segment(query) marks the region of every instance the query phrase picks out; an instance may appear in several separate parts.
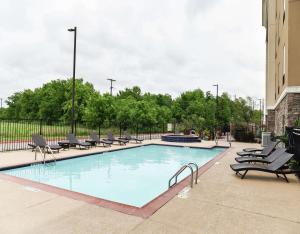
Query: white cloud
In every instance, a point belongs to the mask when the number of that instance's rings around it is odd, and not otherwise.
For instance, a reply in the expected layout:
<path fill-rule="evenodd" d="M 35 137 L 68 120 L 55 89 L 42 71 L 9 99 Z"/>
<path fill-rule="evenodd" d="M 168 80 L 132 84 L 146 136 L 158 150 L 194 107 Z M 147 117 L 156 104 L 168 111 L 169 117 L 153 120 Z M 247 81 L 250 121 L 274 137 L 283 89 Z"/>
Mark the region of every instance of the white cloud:
<path fill-rule="evenodd" d="M 95 88 L 103 92 L 108 90 L 107 77 L 114 77 L 117 81 L 115 86 L 118 90 L 135 85 L 140 86 L 143 91 L 169 93 L 176 95 L 183 91 L 198 88 L 205 90 L 214 90 L 212 84 L 219 83 L 221 91 L 226 91 L 238 95 L 262 96 L 264 91 L 264 30 L 261 26 L 261 0 L 250 1 L 230 0 L 167 0 L 163 1 L 155 0 L 150 1 L 142 0 L 122 0 L 102 1 L 94 0 L 86 1 L 82 0 L 64 1 L 2 0 L 0 11 L 0 35 L 1 39 L 0 50 L 0 67 L 1 97 L 5 98 L 15 92 L 27 88 L 35 88 L 53 79 L 71 77 L 72 71 L 73 35 L 66 30 L 70 27 L 78 26 L 77 75 L 94 84 Z"/>

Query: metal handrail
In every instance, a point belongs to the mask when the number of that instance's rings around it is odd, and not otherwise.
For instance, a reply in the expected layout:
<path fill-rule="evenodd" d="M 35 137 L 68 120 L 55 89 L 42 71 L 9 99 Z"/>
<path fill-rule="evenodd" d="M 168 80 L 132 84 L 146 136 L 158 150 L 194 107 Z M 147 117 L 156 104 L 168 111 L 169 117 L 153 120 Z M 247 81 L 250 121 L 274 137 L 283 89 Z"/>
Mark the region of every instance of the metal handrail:
<path fill-rule="evenodd" d="M 37 158 L 37 151 L 38 149 L 43 157 L 43 162 L 45 165 L 46 161 L 46 151 L 48 150 L 51 154 L 51 155 L 54 160 L 55 163 L 56 161 L 56 157 L 55 157 L 53 152 L 49 146 L 47 145 L 44 149 L 43 147 L 43 151 L 42 148 L 39 146 L 37 146 L 35 150 L 35 161 Z"/>
<path fill-rule="evenodd" d="M 198 172 L 199 168 L 197 164 L 192 162 L 187 165 L 189 165 L 193 166 L 191 165 L 195 166 L 196 170 L 196 175 L 195 184 L 197 184 L 198 176 Z"/>
<path fill-rule="evenodd" d="M 53 157 L 55 164 L 56 162 L 56 157 L 55 157 L 53 152 L 49 145 L 46 146 L 47 150 L 51 153 L 52 159 Z M 45 156 L 44 158 L 44 164 L 45 162 Z M 46 153 L 45 151 L 45 153 L 44 156 Z"/>
<path fill-rule="evenodd" d="M 189 163 L 181 167 L 169 180 L 169 188 L 173 187 L 176 183 L 177 185 L 178 177 L 186 168 L 189 168 L 191 171 L 191 179 L 190 183 L 192 189 L 193 186 L 194 180 L 194 171 L 192 166 L 195 166 L 196 168 L 196 177 L 195 184 L 197 184 L 198 174 L 198 170 L 199 168 L 197 164 L 192 162 L 190 163 Z M 175 178 L 175 182 L 171 185 L 171 183 L 174 178 Z"/>

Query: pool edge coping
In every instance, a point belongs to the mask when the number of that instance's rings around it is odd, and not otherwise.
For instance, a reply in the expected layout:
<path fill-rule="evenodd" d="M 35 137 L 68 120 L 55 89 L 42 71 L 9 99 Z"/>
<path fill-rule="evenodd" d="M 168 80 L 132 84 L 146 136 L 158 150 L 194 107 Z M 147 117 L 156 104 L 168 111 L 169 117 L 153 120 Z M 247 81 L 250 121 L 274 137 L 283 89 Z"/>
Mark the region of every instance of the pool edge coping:
<path fill-rule="evenodd" d="M 27 163 L 11 166 L 4 167 L 0 168 L 0 175 L 0 179 L 5 180 L 19 184 L 25 186 L 29 186 L 43 191 L 52 193 L 73 199 L 113 210 L 129 215 L 140 217 L 145 219 L 148 218 L 166 204 L 188 185 L 189 185 L 191 175 L 187 177 L 175 185 L 141 207 L 138 207 L 117 202 L 112 201 L 73 191 L 42 183 L 37 182 L 30 180 L 2 173 L 1 172 L 2 171 L 16 168 L 29 166 L 41 162 L 36 162 L 34 163 Z M 141 145 L 104 151 L 61 158 L 56 161 L 59 161 L 82 157 L 127 149 L 135 148 L 144 146 L 155 145 L 177 147 L 182 147 L 202 149 L 224 148 L 225 150 L 217 155 L 199 168 L 198 174 L 198 178 L 214 165 L 217 161 L 224 157 L 230 148 L 225 146 L 200 147 L 196 146 L 168 145 L 170 144 L 149 143 Z M 47 163 L 53 162 L 55 160 L 46 160 Z M 193 173 L 196 175 L 196 172 Z"/>

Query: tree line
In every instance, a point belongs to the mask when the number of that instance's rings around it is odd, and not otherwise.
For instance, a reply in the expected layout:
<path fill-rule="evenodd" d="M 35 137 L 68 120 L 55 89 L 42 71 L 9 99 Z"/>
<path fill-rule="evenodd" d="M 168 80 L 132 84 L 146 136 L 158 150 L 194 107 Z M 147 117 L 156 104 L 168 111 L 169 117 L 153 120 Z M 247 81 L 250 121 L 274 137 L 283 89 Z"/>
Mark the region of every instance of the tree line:
<path fill-rule="evenodd" d="M 147 92 L 143 93 L 140 88 L 136 86 L 119 91 L 116 96 L 96 91 L 92 84 L 81 79 L 76 79 L 76 96 L 75 100 L 76 120 L 96 123 L 100 125 L 106 124 L 128 126 L 140 125 L 147 126 L 170 123 L 179 123 L 187 129 L 193 128 L 199 130 L 222 128 L 232 123 L 238 124 L 247 123 L 254 123 L 259 124 L 259 119 L 260 111 L 253 109 L 250 104 L 252 99 L 236 98 L 232 99 L 227 93 L 223 93 L 217 98 L 209 92 L 204 93 L 201 89 L 197 89 L 181 93 L 179 97 L 173 98 L 168 94 L 155 94 Z M 45 84 L 41 87 L 33 90 L 27 89 L 13 94 L 6 100 L 7 108 L 3 108 L 0 113 L 0 118 L 15 119 L 41 119 L 48 122 L 55 121 L 70 121 L 72 105 L 72 79 L 62 80 L 58 79 Z"/>

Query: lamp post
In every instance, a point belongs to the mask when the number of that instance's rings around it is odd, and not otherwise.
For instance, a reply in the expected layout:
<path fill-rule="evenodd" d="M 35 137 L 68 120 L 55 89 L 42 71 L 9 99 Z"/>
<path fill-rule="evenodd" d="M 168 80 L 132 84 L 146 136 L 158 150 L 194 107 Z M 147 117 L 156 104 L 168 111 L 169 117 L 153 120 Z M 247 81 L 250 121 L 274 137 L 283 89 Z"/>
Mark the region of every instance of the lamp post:
<path fill-rule="evenodd" d="M 116 81 L 116 80 L 110 78 L 106 80 L 110 81 L 110 94 L 112 97 L 112 90 L 113 88 L 112 83 Z"/>
<path fill-rule="evenodd" d="M 2 103 L 3 99 L 1 97 L 0 100 L 1 101 L 0 103 L 0 107 L 2 110 Z"/>
<path fill-rule="evenodd" d="M 72 108 L 71 125 L 71 129 L 72 133 L 74 133 L 74 129 L 75 113 L 75 106 L 74 108 L 75 100 L 75 77 L 76 59 L 76 49 L 77 31 L 77 27 L 72 28 L 68 29 L 69 32 L 74 32 L 74 42 L 73 59 L 73 69 L 72 86 Z"/>
<path fill-rule="evenodd" d="M 259 114 L 260 128 L 260 133 L 262 130 L 262 103 L 263 99 L 257 99 L 259 100 L 259 104 L 260 108 L 259 106 L 260 111 Z"/>
<path fill-rule="evenodd" d="M 215 113 L 216 125 L 218 125 L 217 118 L 218 120 L 218 94 L 219 96 L 218 92 L 219 86 L 218 84 L 214 84 L 216 85 L 212 85 L 216 87 L 216 111 Z M 215 140 L 217 143 L 217 138 L 216 134 L 217 136 L 216 129 L 218 126 L 216 126 L 215 129 Z"/>
<path fill-rule="evenodd" d="M 216 87 L 216 99 L 218 105 L 218 91 L 219 85 L 218 84 L 214 84 L 216 85 L 212 85 Z"/>
<path fill-rule="evenodd" d="M 216 87 L 216 110 L 218 113 L 218 99 L 219 93 L 218 95 L 219 89 L 219 85 L 218 84 L 214 84 L 216 85 L 212 85 Z"/>

